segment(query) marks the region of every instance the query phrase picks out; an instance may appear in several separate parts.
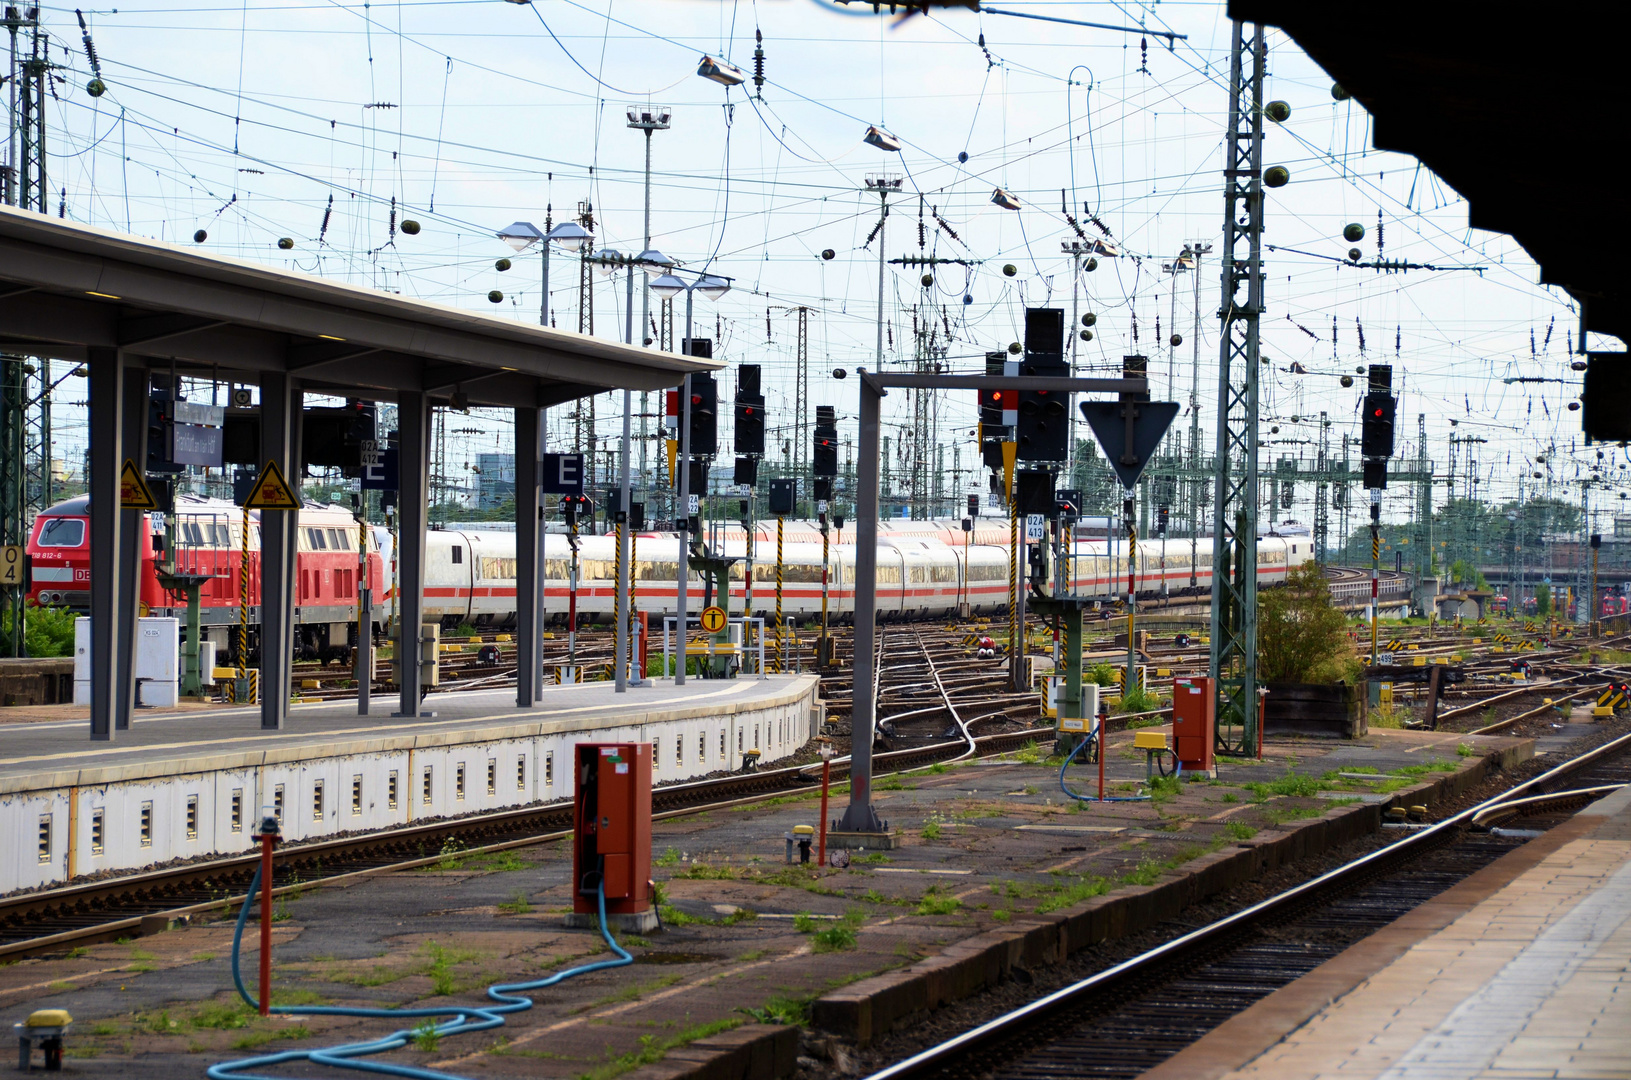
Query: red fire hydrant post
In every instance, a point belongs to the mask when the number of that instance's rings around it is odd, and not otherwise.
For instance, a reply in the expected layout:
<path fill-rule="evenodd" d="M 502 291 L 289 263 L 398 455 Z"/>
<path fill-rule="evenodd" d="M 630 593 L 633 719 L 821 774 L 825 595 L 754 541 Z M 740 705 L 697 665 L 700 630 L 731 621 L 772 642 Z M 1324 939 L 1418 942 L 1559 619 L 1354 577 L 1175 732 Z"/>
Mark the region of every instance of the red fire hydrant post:
<path fill-rule="evenodd" d="M 268 814 L 263 817 L 259 831 L 261 850 L 259 994 L 259 1012 L 262 1017 L 270 1015 L 271 978 L 273 861 L 273 849 L 280 832 L 278 820 L 274 815 Z"/>
<path fill-rule="evenodd" d="M 817 861 L 818 867 L 826 865 L 825 847 L 830 779 L 830 768 L 833 751 L 830 739 L 825 736 L 818 736 L 819 752 L 823 761 Z"/>

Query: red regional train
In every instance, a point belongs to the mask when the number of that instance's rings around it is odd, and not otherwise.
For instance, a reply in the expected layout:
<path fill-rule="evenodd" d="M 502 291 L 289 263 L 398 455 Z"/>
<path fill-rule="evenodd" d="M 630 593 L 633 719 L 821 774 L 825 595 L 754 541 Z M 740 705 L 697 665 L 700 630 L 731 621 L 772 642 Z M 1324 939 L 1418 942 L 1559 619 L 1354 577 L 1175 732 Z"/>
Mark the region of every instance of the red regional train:
<path fill-rule="evenodd" d="M 336 659 L 348 655 L 355 638 L 356 603 L 364 564 L 374 597 L 386 597 L 387 569 L 376 533 L 371 529 L 359 559 L 359 528 L 350 511 L 335 505 L 301 509 L 297 524 L 295 650 L 300 659 Z M 218 657 L 233 656 L 239 612 L 243 512 L 229 501 L 178 496 L 175 503 L 174 556 L 176 572 L 209 575 L 200 592 L 201 619 L 206 640 L 216 643 Z M 87 495 L 51 506 L 36 518 L 28 543 L 31 568 L 30 600 L 88 613 L 90 604 L 91 554 Z M 138 596 L 142 614 L 187 618 L 186 596 L 165 590 L 158 580 L 158 565 L 165 560 L 165 520 L 162 514 L 145 514 L 137 541 L 141 570 Z M 250 511 L 250 660 L 257 654 L 260 586 L 260 514 Z"/>

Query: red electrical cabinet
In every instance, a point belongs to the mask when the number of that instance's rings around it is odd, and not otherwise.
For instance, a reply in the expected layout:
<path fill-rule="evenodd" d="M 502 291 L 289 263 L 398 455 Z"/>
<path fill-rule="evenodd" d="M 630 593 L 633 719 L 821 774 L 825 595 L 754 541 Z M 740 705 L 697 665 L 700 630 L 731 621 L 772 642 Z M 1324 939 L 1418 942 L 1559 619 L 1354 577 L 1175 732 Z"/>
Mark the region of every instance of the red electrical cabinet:
<path fill-rule="evenodd" d="M 1214 751 L 1216 720 L 1216 697 L 1214 680 L 1207 676 L 1175 678 L 1173 689 L 1173 718 L 1174 748 L 1183 772 L 1215 775 Z"/>
<path fill-rule="evenodd" d="M 574 913 L 597 914 L 597 892 L 604 883 L 607 914 L 636 915 L 650 909 L 651 811 L 651 776 L 652 746 L 647 743 L 579 743 L 575 749 Z"/>

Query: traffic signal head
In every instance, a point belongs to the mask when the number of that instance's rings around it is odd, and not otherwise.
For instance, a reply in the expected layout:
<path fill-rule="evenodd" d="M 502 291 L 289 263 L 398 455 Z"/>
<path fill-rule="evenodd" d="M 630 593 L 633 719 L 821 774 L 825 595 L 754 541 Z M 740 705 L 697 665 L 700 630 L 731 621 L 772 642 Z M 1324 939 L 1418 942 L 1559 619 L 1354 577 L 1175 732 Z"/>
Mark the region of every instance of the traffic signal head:
<path fill-rule="evenodd" d="M 813 439 L 812 473 L 814 477 L 834 478 L 837 474 L 837 436 L 835 407 L 830 406 L 817 406 Z"/>
<path fill-rule="evenodd" d="M 763 455 L 765 446 L 764 401 L 763 395 L 739 393 L 734 408 L 734 452 L 739 455 Z"/>
<path fill-rule="evenodd" d="M 1362 407 L 1361 454 L 1366 457 L 1379 458 L 1389 458 L 1394 452 L 1394 423 L 1397 399 L 1385 391 L 1374 391 L 1366 395 Z"/>
<path fill-rule="evenodd" d="M 717 386 L 712 374 L 694 372 L 691 376 L 690 419 L 690 454 L 700 457 L 712 457 L 717 451 L 717 409 L 718 399 Z"/>
<path fill-rule="evenodd" d="M 1068 446 L 1069 418 L 1066 404 L 1067 394 L 1045 391 L 1027 391 L 1020 394 L 1016 435 L 1017 457 L 1021 461 L 1052 462 L 1066 460 Z"/>

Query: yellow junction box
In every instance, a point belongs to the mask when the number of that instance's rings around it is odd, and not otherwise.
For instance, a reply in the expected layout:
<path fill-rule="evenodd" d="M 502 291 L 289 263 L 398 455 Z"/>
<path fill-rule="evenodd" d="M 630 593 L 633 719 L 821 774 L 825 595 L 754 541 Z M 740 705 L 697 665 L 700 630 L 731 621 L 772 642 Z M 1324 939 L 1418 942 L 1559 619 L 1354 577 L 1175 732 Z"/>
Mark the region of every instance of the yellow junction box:
<path fill-rule="evenodd" d="M 1135 732 L 1134 750 L 1164 750 L 1168 748 L 1167 738 L 1164 732 L 1149 730 L 1139 730 Z"/>

